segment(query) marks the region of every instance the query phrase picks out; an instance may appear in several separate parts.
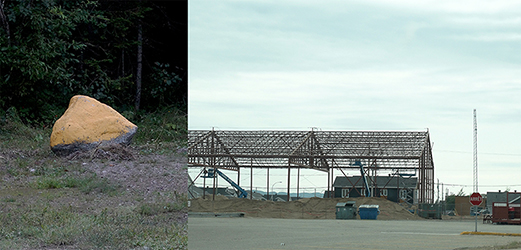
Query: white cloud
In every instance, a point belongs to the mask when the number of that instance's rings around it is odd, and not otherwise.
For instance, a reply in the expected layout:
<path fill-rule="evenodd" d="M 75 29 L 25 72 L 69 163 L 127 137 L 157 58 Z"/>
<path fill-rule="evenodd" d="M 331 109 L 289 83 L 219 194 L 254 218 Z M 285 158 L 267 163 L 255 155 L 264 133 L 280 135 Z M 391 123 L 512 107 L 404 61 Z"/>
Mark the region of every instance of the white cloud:
<path fill-rule="evenodd" d="M 517 28 L 521 23 L 521 17 L 514 16 L 512 17 L 505 17 L 501 15 L 488 16 L 480 16 L 472 15 L 470 16 L 453 16 L 446 19 L 446 21 L 452 24 L 475 27 L 489 27 L 493 28 L 504 27 L 512 27 Z"/>
<path fill-rule="evenodd" d="M 488 1 L 486 0 L 460 0 L 456 1 L 452 0 L 428 0 L 424 1 L 406 0 L 369 0 L 364 2 L 372 4 L 392 6 L 412 10 L 416 10 L 430 12 L 452 13 L 467 14 L 492 14 L 502 12 L 512 12 L 521 8 L 521 2 L 514 0 Z"/>
<path fill-rule="evenodd" d="M 509 33 L 501 32 L 493 32 L 489 33 L 479 34 L 462 35 L 458 35 L 454 36 L 455 39 L 460 40 L 480 41 L 481 42 L 510 42 L 521 41 L 521 32 L 517 33 L 507 32 Z"/>

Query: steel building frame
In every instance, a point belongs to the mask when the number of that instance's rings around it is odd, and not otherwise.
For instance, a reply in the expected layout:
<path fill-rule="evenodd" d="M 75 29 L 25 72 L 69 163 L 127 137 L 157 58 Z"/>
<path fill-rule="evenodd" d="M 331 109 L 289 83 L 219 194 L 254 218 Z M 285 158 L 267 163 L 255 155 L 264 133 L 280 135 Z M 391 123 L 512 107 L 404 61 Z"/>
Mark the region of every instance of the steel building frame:
<path fill-rule="evenodd" d="M 231 170 L 239 172 L 241 168 L 276 168 L 288 168 L 288 199 L 289 201 L 290 173 L 291 169 L 307 168 L 328 172 L 328 195 L 333 186 L 333 170 L 338 169 L 344 173 L 342 169 L 361 169 L 354 161 L 364 162 L 367 177 L 371 178 L 380 174 L 392 175 L 414 175 L 418 177 L 418 203 L 434 203 L 434 166 L 429 131 L 281 131 L 265 131 L 191 130 L 188 134 L 188 160 L 189 166 L 201 166 L 205 168 L 215 168 Z"/>

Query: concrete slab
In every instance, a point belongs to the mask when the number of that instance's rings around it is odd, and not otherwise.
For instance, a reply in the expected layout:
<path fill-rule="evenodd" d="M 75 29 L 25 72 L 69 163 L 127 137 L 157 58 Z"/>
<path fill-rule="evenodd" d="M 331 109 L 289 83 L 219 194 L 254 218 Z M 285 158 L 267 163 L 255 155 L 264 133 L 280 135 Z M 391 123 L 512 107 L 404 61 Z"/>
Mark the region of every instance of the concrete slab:
<path fill-rule="evenodd" d="M 188 241 L 188 249 L 322 249 L 452 249 L 466 247 L 505 245 L 515 241 L 520 241 L 520 237 L 506 237 L 494 235 L 461 235 L 461 232 L 474 230 L 474 221 L 454 221 L 432 220 L 405 221 L 373 220 L 313 220 L 250 218 L 196 218 L 189 216 L 188 223 L 189 240 Z M 521 233 L 521 226 L 503 225 L 479 224 L 478 231 L 504 233 Z"/>

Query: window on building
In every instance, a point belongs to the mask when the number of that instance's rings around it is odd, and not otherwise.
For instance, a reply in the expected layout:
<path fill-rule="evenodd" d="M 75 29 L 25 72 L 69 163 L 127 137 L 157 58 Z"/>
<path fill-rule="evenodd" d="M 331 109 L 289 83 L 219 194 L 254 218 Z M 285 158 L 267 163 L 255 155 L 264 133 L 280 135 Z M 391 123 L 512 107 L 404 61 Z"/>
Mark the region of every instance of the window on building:
<path fill-rule="evenodd" d="M 386 189 L 380 189 L 380 196 L 384 196 L 387 197 L 388 195 L 388 190 Z"/>
<path fill-rule="evenodd" d="M 367 189 L 363 188 L 361 190 L 361 196 L 364 197 L 366 196 L 366 190 Z"/>
<path fill-rule="evenodd" d="M 342 189 L 342 197 L 345 198 L 349 198 L 350 190 L 351 189 L 344 188 L 346 189 Z"/>
<path fill-rule="evenodd" d="M 401 189 L 400 192 L 400 199 L 405 200 L 407 199 L 408 193 L 406 189 Z"/>

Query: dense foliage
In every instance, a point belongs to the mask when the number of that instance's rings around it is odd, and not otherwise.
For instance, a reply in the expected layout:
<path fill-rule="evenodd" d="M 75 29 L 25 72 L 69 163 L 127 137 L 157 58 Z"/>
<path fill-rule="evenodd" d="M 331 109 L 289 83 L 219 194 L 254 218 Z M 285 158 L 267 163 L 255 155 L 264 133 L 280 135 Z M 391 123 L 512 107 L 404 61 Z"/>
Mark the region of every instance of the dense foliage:
<path fill-rule="evenodd" d="M 186 78 L 186 28 L 186 2 L 123 1 L 55 0 L 1 0 L 0 18 L 5 17 L 0 26 L 0 117 L 5 116 L 8 109 L 15 109 L 24 122 L 36 125 L 49 125 L 64 112 L 71 97 L 78 94 L 89 95 L 115 108 L 121 112 L 135 112 L 137 49 L 138 43 L 143 45 L 143 69 L 140 112 L 153 112 L 166 106 L 186 112 L 187 83 Z M 138 40 L 138 27 L 142 27 L 143 41 Z M 171 41 L 172 37 L 184 37 L 176 44 Z"/>

